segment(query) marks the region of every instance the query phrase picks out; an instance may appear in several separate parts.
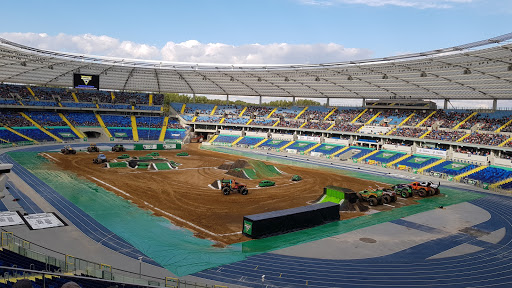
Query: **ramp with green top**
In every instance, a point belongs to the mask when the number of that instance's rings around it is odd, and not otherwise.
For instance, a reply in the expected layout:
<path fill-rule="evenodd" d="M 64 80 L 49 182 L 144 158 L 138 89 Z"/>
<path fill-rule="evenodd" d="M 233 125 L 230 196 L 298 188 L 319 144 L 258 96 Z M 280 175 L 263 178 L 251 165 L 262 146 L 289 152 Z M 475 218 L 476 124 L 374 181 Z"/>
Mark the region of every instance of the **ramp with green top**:
<path fill-rule="evenodd" d="M 331 202 L 339 204 L 341 201 L 345 199 L 345 192 L 341 191 L 335 186 L 326 186 L 328 187 L 324 187 L 324 195 L 318 203 Z"/>
<path fill-rule="evenodd" d="M 253 179 L 259 179 L 273 177 L 281 175 L 281 173 L 272 165 L 268 165 L 261 161 L 257 160 L 249 159 L 248 162 L 251 165 L 254 170 L 255 174 L 257 178 L 250 178 Z M 252 170 L 250 169 L 245 169 L 248 170 Z"/>
<path fill-rule="evenodd" d="M 126 168 L 128 167 L 128 163 L 126 162 L 108 162 L 107 165 L 108 168 Z"/>
<path fill-rule="evenodd" d="M 161 162 L 157 163 L 153 163 L 154 166 L 156 170 L 161 171 L 166 170 L 170 170 L 172 169 L 169 163 L 165 162 Z"/>

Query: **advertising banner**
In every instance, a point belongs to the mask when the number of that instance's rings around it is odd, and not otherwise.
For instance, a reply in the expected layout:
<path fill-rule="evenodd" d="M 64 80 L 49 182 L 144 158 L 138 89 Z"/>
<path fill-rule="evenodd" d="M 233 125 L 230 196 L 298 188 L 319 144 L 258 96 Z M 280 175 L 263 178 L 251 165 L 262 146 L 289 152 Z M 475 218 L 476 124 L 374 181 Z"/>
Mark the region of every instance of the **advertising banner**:
<path fill-rule="evenodd" d="M 447 153 L 446 151 L 440 150 L 431 149 L 423 148 L 417 148 L 416 151 L 416 153 L 429 155 L 442 157 L 446 157 Z"/>

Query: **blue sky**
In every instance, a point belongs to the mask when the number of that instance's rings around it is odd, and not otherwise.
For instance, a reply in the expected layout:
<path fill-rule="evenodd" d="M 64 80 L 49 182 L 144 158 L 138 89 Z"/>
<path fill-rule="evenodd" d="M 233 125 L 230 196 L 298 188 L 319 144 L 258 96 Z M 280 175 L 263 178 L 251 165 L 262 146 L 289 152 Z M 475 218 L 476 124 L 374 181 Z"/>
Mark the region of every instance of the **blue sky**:
<path fill-rule="evenodd" d="M 2 16 L 0 20 L 0 36 L 16 42 L 47 49 L 99 55 L 187 62 L 262 63 L 309 63 L 330 62 L 396 55 L 448 47 L 493 37 L 511 32 L 512 1 L 508 0 L 269 0 L 247 1 L 200 0 L 196 1 L 103 1 L 92 0 L 82 1 L 18 1 L 2 1 Z"/>

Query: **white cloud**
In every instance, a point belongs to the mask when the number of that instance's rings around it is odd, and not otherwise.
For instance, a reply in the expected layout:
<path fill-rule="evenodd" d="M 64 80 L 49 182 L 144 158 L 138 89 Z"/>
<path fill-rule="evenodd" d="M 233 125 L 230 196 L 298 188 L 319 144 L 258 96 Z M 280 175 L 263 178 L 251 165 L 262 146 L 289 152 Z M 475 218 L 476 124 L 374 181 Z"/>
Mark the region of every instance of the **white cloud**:
<path fill-rule="evenodd" d="M 121 40 L 104 35 L 100 36 L 88 34 L 76 35 L 59 34 L 53 37 L 47 34 L 27 33 L 0 33 L 0 36 L 14 42 L 37 48 L 65 52 L 70 52 L 105 56 L 151 60 L 160 60 L 178 62 L 208 63 L 247 64 L 293 64 L 334 62 L 364 59 L 372 57 L 372 50 L 357 48 L 346 48 L 342 45 L 333 43 L 321 44 L 290 44 L 286 43 L 262 44 L 250 44 L 237 46 L 220 43 L 204 43 L 194 40 L 190 40 L 180 43 L 168 42 L 161 48 L 151 45 Z"/>
<path fill-rule="evenodd" d="M 454 5 L 459 4 L 470 3 L 475 0 L 298 0 L 302 3 L 307 5 L 328 6 L 339 4 L 358 4 L 370 6 L 374 7 L 387 6 L 394 6 L 415 8 L 424 9 L 432 8 L 441 9 L 452 8 Z"/>

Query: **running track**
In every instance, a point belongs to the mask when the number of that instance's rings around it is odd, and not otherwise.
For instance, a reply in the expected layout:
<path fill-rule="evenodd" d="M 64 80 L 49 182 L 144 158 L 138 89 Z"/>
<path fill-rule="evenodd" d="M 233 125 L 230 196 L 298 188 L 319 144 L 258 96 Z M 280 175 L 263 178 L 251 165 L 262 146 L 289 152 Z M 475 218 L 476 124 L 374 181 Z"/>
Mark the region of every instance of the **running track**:
<path fill-rule="evenodd" d="M 39 194 L 45 200 L 56 209 L 74 225 L 85 234 L 93 240 L 110 249 L 137 260 L 139 256 L 143 256 L 143 261 L 156 266 L 162 267 L 157 263 L 130 244 L 105 227 L 60 194 L 52 188 L 16 162 L 3 152 L 0 156 L 1 163 L 9 163 L 13 164 L 12 172 L 16 174 Z M 41 152 L 50 150 L 59 149 L 63 145 L 56 145 L 54 146 L 35 146 L 17 150 L 15 151 L 34 152 Z M 74 147 L 83 147 L 85 144 L 75 144 Z"/>

